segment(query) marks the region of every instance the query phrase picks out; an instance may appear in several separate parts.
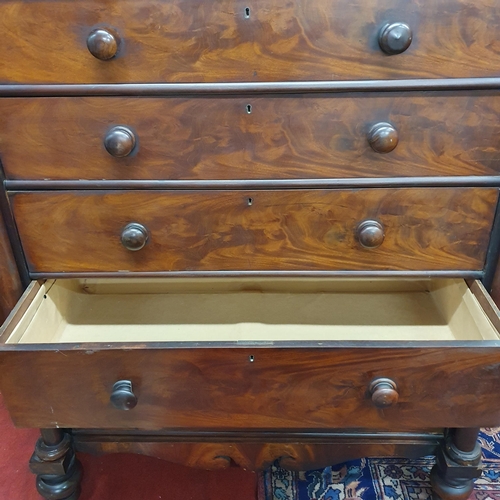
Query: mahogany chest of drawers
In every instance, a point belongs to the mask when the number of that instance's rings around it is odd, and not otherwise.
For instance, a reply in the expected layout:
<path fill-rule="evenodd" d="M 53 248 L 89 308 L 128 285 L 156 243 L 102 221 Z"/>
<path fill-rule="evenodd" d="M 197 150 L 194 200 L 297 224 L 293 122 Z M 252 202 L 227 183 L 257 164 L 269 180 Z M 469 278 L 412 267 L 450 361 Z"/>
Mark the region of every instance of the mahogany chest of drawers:
<path fill-rule="evenodd" d="M 0 389 L 16 426 L 42 428 L 30 465 L 45 499 L 76 500 L 81 472 L 76 453 L 138 452 L 197 467 L 224 468 L 233 463 L 257 471 L 275 462 L 300 471 L 366 455 L 437 456 L 431 478 L 435 499 L 467 499 L 481 467 L 477 428 L 500 426 L 500 315 L 493 299 L 500 240 L 497 191 L 500 186 L 500 41 L 500 5 L 494 0 L 257 0 L 39 1 L 5 0 L 0 6 L 4 50 L 0 74 L 0 157 L 1 161 L 0 274 L 1 284 Z"/>

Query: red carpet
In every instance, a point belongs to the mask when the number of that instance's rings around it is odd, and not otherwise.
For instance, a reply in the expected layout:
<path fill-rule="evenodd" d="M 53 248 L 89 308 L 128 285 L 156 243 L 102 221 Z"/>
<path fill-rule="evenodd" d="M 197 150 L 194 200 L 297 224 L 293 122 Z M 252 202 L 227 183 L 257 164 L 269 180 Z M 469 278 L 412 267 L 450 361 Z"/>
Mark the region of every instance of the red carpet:
<path fill-rule="evenodd" d="M 94 456 L 78 454 L 84 470 L 81 500 L 155 500 L 159 499 L 180 500 L 256 500 L 256 475 L 238 468 L 232 468 L 225 471 L 208 471 L 193 469 L 163 461 L 150 457 L 135 455 L 116 455 Z M 35 488 L 35 480 L 28 467 L 28 462 L 38 435 L 37 430 L 15 429 L 12 424 L 4 405 L 0 396 L 0 500 L 40 500 Z"/>

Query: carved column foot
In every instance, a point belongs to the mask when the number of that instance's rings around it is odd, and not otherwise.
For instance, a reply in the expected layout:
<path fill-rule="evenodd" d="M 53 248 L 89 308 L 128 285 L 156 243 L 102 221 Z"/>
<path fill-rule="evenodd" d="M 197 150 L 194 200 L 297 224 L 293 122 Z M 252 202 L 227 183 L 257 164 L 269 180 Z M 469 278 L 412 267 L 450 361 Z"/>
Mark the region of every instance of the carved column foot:
<path fill-rule="evenodd" d="M 481 475 L 480 465 L 481 461 L 481 449 L 477 441 L 477 430 L 471 429 L 454 429 L 449 432 L 444 443 L 438 450 L 436 457 L 436 463 L 431 472 L 431 482 L 433 494 L 433 500 L 465 500 L 472 494 L 475 479 Z"/>
<path fill-rule="evenodd" d="M 37 475 L 36 484 L 38 493 L 47 500 L 77 500 L 80 494 L 81 466 L 75 455 L 72 440 L 70 435 L 59 430 L 41 430 L 42 437 L 37 441 L 34 452 L 30 460 L 30 470 Z"/>

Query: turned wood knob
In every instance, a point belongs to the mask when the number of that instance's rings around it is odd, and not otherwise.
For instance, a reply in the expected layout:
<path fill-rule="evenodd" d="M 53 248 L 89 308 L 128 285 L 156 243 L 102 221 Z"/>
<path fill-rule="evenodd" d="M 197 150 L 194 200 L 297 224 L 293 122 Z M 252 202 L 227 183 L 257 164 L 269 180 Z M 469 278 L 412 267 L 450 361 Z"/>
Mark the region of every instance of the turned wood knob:
<path fill-rule="evenodd" d="M 122 410 L 128 410 L 132 409 L 136 406 L 138 401 L 137 398 L 133 392 L 132 384 L 131 381 L 125 380 L 120 380 L 113 385 L 112 393 L 110 397 L 110 401 L 115 408 Z"/>
<path fill-rule="evenodd" d="M 371 382 L 369 390 L 373 404 L 379 408 L 385 408 L 394 405 L 398 402 L 399 396 L 395 382 L 387 378 L 378 378 Z"/>
<path fill-rule="evenodd" d="M 382 244 L 384 240 L 385 235 L 383 226 L 379 222 L 372 220 L 366 220 L 359 224 L 357 230 L 357 234 L 358 240 L 363 247 L 370 248 L 376 248 Z"/>
<path fill-rule="evenodd" d="M 125 157 L 131 154 L 136 144 L 136 139 L 134 133 L 128 128 L 124 126 L 117 126 L 109 130 L 104 140 L 104 145 L 109 154 L 118 158 Z"/>
<path fill-rule="evenodd" d="M 104 61 L 111 59 L 116 56 L 119 46 L 119 36 L 111 30 L 107 29 L 99 28 L 92 31 L 87 38 L 87 47 L 91 54 L 98 59 Z"/>
<path fill-rule="evenodd" d="M 394 150 L 398 144 L 399 140 L 398 132 L 392 124 L 384 122 L 380 122 L 373 126 L 368 133 L 368 141 L 371 147 L 375 152 L 383 154 L 388 153 Z"/>
<path fill-rule="evenodd" d="M 146 244 L 149 238 L 149 234 L 147 228 L 141 224 L 137 223 L 129 223 L 123 230 L 121 236 L 121 241 L 123 246 L 127 249 L 131 251 L 137 251 L 143 248 Z"/>
<path fill-rule="evenodd" d="M 383 52 L 389 55 L 393 55 L 402 53 L 408 49 L 412 41 L 412 30 L 407 24 L 400 22 L 388 24 L 381 29 L 379 35 L 379 46 Z"/>

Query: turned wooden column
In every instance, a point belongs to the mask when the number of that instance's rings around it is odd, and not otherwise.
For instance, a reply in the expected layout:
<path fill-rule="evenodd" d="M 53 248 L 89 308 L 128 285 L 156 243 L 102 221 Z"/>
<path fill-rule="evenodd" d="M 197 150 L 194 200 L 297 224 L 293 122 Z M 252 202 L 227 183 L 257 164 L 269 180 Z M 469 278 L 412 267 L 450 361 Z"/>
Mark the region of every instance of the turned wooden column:
<path fill-rule="evenodd" d="M 475 479 L 481 475 L 480 465 L 481 461 L 481 449 L 477 440 L 479 428 L 464 428 L 462 429 L 449 429 L 444 442 L 439 448 L 436 454 L 436 463 L 431 472 L 431 481 L 434 500 L 466 500 L 470 495 L 473 489 Z"/>
<path fill-rule="evenodd" d="M 81 466 L 76 456 L 71 435 L 59 429 L 41 429 L 41 436 L 36 444 L 34 452 L 30 460 L 30 470 L 37 475 L 36 482 L 37 491 L 44 498 L 48 500 L 77 500 L 80 494 Z"/>

